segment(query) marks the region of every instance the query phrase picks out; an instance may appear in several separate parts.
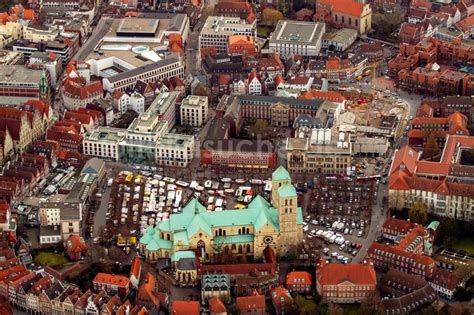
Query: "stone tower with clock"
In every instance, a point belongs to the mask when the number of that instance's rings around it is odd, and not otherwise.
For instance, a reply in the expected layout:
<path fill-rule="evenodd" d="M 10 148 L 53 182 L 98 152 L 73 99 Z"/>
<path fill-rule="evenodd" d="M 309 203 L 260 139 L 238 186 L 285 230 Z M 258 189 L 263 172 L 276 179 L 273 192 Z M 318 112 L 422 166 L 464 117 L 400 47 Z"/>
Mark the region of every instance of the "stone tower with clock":
<path fill-rule="evenodd" d="M 287 170 L 280 166 L 272 175 L 272 205 L 278 210 L 279 235 L 278 250 L 281 255 L 294 251 L 301 241 L 302 235 L 301 227 L 297 223 L 297 195 L 295 187 L 291 183 L 291 178 Z"/>

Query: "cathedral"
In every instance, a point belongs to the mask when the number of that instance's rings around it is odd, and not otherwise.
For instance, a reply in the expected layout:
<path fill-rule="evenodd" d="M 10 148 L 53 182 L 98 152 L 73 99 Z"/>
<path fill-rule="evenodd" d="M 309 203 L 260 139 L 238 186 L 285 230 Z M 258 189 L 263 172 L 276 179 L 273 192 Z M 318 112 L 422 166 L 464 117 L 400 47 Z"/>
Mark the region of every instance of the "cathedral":
<path fill-rule="evenodd" d="M 250 258 L 257 259 L 262 258 L 264 249 L 269 245 L 280 257 L 294 250 L 302 242 L 303 234 L 303 221 L 301 208 L 297 206 L 297 195 L 295 187 L 291 183 L 289 172 L 282 165 L 272 173 L 272 189 L 270 202 L 258 194 L 244 209 L 228 209 L 221 211 L 208 211 L 196 198 L 192 199 L 182 208 L 182 212 L 178 214 L 172 214 L 168 220 L 158 223 L 155 227 L 149 226 L 145 231 L 139 242 L 139 250 L 147 261 L 155 261 L 160 258 L 176 256 L 181 252 L 193 251 L 200 257 L 203 262 L 215 262 L 217 255 L 223 253 L 238 258 Z"/>

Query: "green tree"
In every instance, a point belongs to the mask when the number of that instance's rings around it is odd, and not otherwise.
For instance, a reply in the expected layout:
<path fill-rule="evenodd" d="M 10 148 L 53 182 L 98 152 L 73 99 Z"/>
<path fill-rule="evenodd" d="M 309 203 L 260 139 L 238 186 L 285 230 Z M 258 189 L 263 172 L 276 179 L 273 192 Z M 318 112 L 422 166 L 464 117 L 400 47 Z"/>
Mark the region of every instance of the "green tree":
<path fill-rule="evenodd" d="M 382 308 L 380 306 L 380 297 L 374 293 L 366 298 L 361 304 L 358 313 L 358 315 L 370 315 L 383 314 Z"/>
<path fill-rule="evenodd" d="M 395 190 L 389 193 L 388 203 L 388 207 L 391 209 L 400 210 L 403 208 L 405 202 L 405 198 L 402 192 L 403 191 Z"/>
<path fill-rule="evenodd" d="M 464 302 L 469 301 L 473 298 L 473 292 L 467 288 L 462 287 L 458 287 L 454 292 L 453 297 L 455 300 Z"/>
<path fill-rule="evenodd" d="M 438 155 L 440 153 L 440 149 L 435 137 L 433 133 L 431 133 L 428 137 L 427 141 L 423 147 L 423 155 L 425 159 L 431 159 Z"/>
<path fill-rule="evenodd" d="M 307 300 L 304 296 L 298 295 L 295 298 L 295 303 L 299 309 L 299 313 L 303 315 L 315 315 L 319 314 L 316 304 L 313 300 Z"/>
<path fill-rule="evenodd" d="M 328 310 L 327 314 L 330 315 L 343 315 L 344 313 L 343 309 L 337 304 L 333 303 L 329 303 L 328 306 Z"/>
<path fill-rule="evenodd" d="M 283 13 L 275 9 L 267 8 L 263 10 L 262 15 L 262 23 L 266 25 L 268 25 L 275 26 L 278 22 L 284 18 Z"/>
<path fill-rule="evenodd" d="M 400 13 L 385 14 L 377 13 L 372 14 L 372 19 L 375 31 L 374 35 L 378 38 L 385 39 L 389 38 L 394 31 L 405 21 L 405 16 Z"/>
<path fill-rule="evenodd" d="M 408 214 L 409 217 L 411 221 L 416 223 L 423 224 L 427 222 L 428 216 L 427 206 L 423 203 L 419 202 L 417 202 L 409 209 Z"/>
<path fill-rule="evenodd" d="M 269 125 L 267 121 L 263 120 L 257 120 L 249 129 L 250 136 L 255 138 L 260 137 L 263 139 L 273 139 L 275 136 L 272 126 Z"/>
<path fill-rule="evenodd" d="M 465 237 L 470 238 L 474 237 L 474 220 L 472 220 L 465 223 L 462 226 L 462 237 Z"/>
<path fill-rule="evenodd" d="M 452 218 L 448 218 L 442 222 L 439 228 L 440 229 L 439 240 L 440 243 L 444 243 L 446 239 L 451 238 L 453 238 L 455 242 L 458 238 L 459 234 L 459 226 L 458 221 Z"/>
<path fill-rule="evenodd" d="M 194 95 L 203 96 L 207 96 L 210 103 L 211 99 L 211 89 L 207 86 L 201 82 L 195 86 L 193 93 Z"/>
<path fill-rule="evenodd" d="M 421 309 L 421 315 L 436 315 L 441 314 L 433 305 L 429 305 Z"/>

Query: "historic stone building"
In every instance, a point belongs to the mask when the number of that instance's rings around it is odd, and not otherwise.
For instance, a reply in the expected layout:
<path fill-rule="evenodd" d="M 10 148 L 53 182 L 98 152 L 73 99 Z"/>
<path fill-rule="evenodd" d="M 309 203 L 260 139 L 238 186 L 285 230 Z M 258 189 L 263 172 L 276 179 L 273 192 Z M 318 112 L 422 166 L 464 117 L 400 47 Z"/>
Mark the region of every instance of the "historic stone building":
<path fill-rule="evenodd" d="M 302 230 L 303 224 L 301 208 L 297 207 L 297 194 L 287 170 L 280 166 L 272 175 L 272 192 L 271 203 L 258 194 L 245 209 L 229 209 L 217 212 L 208 212 L 205 207 L 196 199 L 192 199 L 183 208 L 181 213 L 171 215 L 170 219 L 159 223 L 156 227 L 149 226 L 140 240 L 139 249 L 147 261 L 154 261 L 159 258 L 170 257 L 182 251 L 195 251 L 203 261 L 215 261 L 218 254 L 224 253 L 240 258 L 262 258 L 264 249 L 269 245 L 280 257 L 295 250 L 302 240 L 303 234 Z"/>

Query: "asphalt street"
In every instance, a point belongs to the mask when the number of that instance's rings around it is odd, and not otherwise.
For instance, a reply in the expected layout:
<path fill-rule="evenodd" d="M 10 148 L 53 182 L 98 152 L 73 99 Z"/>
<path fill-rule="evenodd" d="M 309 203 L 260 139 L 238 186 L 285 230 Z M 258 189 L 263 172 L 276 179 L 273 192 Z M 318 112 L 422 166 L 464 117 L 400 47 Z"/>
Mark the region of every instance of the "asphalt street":
<path fill-rule="evenodd" d="M 105 17 L 100 19 L 98 24 L 94 30 L 92 34 L 83 46 L 82 45 L 75 57 L 72 59 L 77 60 L 85 60 L 85 59 L 99 42 L 107 33 L 112 23 L 112 19 Z"/>

